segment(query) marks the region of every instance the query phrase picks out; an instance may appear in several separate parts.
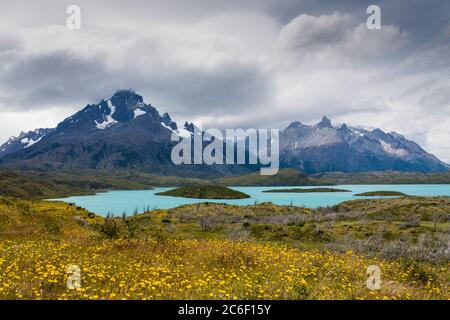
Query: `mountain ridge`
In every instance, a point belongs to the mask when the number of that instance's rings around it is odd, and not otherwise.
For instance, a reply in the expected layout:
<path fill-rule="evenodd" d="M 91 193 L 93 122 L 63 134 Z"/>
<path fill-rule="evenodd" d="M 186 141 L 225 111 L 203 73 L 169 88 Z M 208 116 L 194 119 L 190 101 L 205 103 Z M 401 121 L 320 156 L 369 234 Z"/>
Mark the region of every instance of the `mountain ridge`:
<path fill-rule="evenodd" d="M 109 99 L 104 99 L 96 104 L 89 104 L 61 122 L 38 142 L 29 148 L 24 148 L 2 156 L 0 160 L 1 165 L 10 169 L 52 170 L 99 169 L 107 170 L 120 169 L 128 169 L 141 170 L 168 175 L 173 174 L 198 176 L 203 174 L 215 177 L 225 175 L 250 173 L 249 169 L 244 166 L 233 165 L 229 166 L 186 165 L 176 166 L 171 162 L 171 151 L 175 143 L 171 139 L 173 132 L 181 138 L 192 135 L 193 124 L 186 123 L 181 129 L 171 119 L 168 113 L 162 115 L 150 104 L 145 104 L 142 97 L 132 90 L 119 90 Z"/>
<path fill-rule="evenodd" d="M 328 172 L 362 172 L 390 170 L 412 172 L 445 172 L 449 170 L 449 165 L 441 161 L 433 155 L 427 152 L 416 143 L 395 132 L 386 133 L 380 129 L 365 129 L 349 126 L 345 123 L 339 126 L 333 126 L 330 120 L 325 115 L 319 123 L 312 125 L 307 125 L 297 121 L 292 122 L 280 134 L 280 162 L 282 167 L 295 168 L 308 174 L 314 174 Z"/>
<path fill-rule="evenodd" d="M 175 166 L 171 161 L 171 151 L 175 143 L 170 139 L 173 132 L 180 137 L 188 137 L 193 135 L 195 125 L 186 121 L 181 128 L 172 120 L 168 112 L 161 115 L 155 107 L 144 102 L 143 97 L 131 89 L 117 91 L 110 99 L 102 99 L 98 104 L 89 104 L 61 122 L 54 128 L 31 131 L 10 139 L 0 147 L 0 165 L 12 169 L 52 170 L 93 169 L 111 170 L 116 169 L 142 170 L 159 174 L 204 175 L 214 177 L 232 175 L 248 174 L 257 170 L 258 166 L 232 165 L 189 165 Z M 442 172 L 449 171 L 449 166 L 424 150 L 416 143 L 395 132 L 386 133 L 380 129 L 363 129 L 346 125 L 334 126 L 329 118 L 324 116 L 319 123 L 308 125 L 296 120 L 292 122 L 280 133 L 280 168 L 292 168 L 307 174 L 315 174 L 327 172 L 360 172 L 392 170 L 410 172 Z"/>

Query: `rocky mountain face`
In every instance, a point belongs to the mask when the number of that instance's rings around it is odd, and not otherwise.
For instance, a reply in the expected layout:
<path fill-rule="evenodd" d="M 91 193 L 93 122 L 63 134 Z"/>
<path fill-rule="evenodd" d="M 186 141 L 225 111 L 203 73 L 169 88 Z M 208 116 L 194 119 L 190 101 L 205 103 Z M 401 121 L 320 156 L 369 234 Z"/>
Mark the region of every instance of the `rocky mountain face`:
<path fill-rule="evenodd" d="M 171 152 L 175 143 L 170 140 L 173 132 L 182 137 L 192 136 L 195 125 L 187 122 L 180 128 L 167 113 L 162 115 L 151 105 L 144 102 L 142 97 L 131 90 L 122 90 L 117 92 L 109 99 L 105 99 L 96 104 L 90 104 L 62 122 L 55 129 L 37 129 L 10 139 L 0 147 L 0 166 L 14 169 L 63 170 L 90 169 L 132 169 L 146 171 L 164 175 L 171 174 L 182 176 L 205 176 L 209 177 L 250 173 L 259 169 L 259 165 L 187 165 L 177 166 L 172 163 Z M 449 166 L 425 151 L 417 144 L 396 133 L 386 133 L 379 129 L 368 130 L 343 125 L 336 127 L 325 117 L 316 125 L 306 125 L 296 121 L 280 132 L 280 164 L 282 168 L 293 168 L 308 174 L 328 172 L 358 172 L 391 170 L 417 172 L 440 172 L 449 170 Z"/>
<path fill-rule="evenodd" d="M 174 131 L 181 138 L 192 134 L 193 125 L 187 123 L 180 129 L 167 113 L 161 115 L 151 104 L 145 104 L 141 96 L 130 90 L 123 90 L 115 93 L 110 99 L 101 101 L 97 104 L 90 104 L 80 111 L 58 124 L 57 128 L 47 130 L 45 135 L 34 140 L 29 147 L 18 145 L 14 152 L 0 153 L 0 161 L 3 166 L 16 168 L 45 170 L 66 169 L 134 169 L 149 171 L 159 174 L 193 175 L 198 176 L 204 175 L 213 176 L 247 173 L 251 170 L 241 166 L 224 166 L 189 165 L 175 166 L 171 160 L 171 152 L 174 144 L 171 140 L 171 136 Z M 17 141 L 29 141 L 24 137 Z"/>
<path fill-rule="evenodd" d="M 16 137 L 12 137 L 6 142 L 0 146 L 0 157 L 3 157 L 7 155 L 30 147 L 41 140 L 42 138 L 52 132 L 54 129 L 41 128 L 33 131 L 26 132 L 22 132 Z"/>
<path fill-rule="evenodd" d="M 417 144 L 394 132 L 386 133 L 379 129 L 373 129 L 369 130 L 342 125 L 338 127 L 334 127 L 328 118 L 324 117 L 321 121 L 314 125 L 305 125 L 298 121 L 292 123 L 280 133 L 280 162 L 282 167 L 295 168 L 309 174 L 340 171 L 345 172 L 359 172 L 393 170 L 398 171 L 431 172 L 441 172 L 449 170 L 449 166 L 424 150 Z"/>

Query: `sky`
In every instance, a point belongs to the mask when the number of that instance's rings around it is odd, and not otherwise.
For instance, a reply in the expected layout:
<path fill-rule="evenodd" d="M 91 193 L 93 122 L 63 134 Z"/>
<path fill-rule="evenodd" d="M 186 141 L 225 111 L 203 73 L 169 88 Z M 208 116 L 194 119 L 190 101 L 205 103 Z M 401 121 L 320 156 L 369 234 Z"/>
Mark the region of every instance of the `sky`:
<path fill-rule="evenodd" d="M 285 128 L 290 122 L 315 123 L 325 114 L 336 124 L 345 123 L 354 126 L 375 127 L 397 132 L 417 142 L 429 152 L 450 164 L 450 9 L 450 0 L 419 1 L 415 0 L 375 1 L 355 0 L 167 0 L 163 1 L 141 0 L 116 1 L 112 0 L 0 0 L 0 143 L 21 132 L 41 127 L 54 127 L 62 120 L 89 104 L 111 97 L 116 90 L 132 88 L 162 113 L 167 111 L 179 124 L 185 121 L 202 122 L 204 127 L 219 128 Z M 66 27 L 67 6 L 77 4 L 81 10 L 81 30 L 71 30 Z M 375 4 L 381 8 L 381 30 L 367 29 L 367 6 Z"/>

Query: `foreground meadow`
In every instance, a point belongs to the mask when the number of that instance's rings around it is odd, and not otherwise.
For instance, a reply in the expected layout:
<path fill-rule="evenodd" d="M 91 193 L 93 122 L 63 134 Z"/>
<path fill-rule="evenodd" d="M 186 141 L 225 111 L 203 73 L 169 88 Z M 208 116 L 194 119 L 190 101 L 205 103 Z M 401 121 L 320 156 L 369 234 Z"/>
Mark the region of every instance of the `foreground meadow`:
<path fill-rule="evenodd" d="M 413 265 L 408 266 L 400 262 L 385 262 L 365 258 L 350 251 L 341 255 L 329 252 L 303 251 L 280 245 L 224 241 L 220 240 L 169 240 L 163 243 L 155 241 L 110 240 L 88 243 L 76 243 L 64 241 L 2 241 L 0 249 L 0 297 L 4 299 L 445 299 L 449 297 L 446 287 L 442 285 L 442 280 L 448 277 L 448 268 L 431 268 L 417 270 Z M 380 290 L 369 290 L 366 286 L 366 267 L 378 264 L 382 271 L 382 285 Z M 73 290 L 67 288 L 67 267 L 75 264 L 81 268 L 81 288 Z"/>
<path fill-rule="evenodd" d="M 294 242 L 269 241 L 249 232 L 217 226 L 205 228 L 205 222 L 195 225 L 191 223 L 189 214 L 215 211 L 217 207 L 208 205 L 180 208 L 175 210 L 151 212 L 138 216 L 104 219 L 72 205 L 0 198 L 0 299 L 450 299 L 449 286 L 450 274 L 447 261 L 421 261 L 401 258 L 385 259 L 349 250 L 332 250 L 323 245 L 323 238 L 313 247 L 311 239 L 307 247 L 296 246 Z M 271 215 L 289 217 L 301 214 L 285 208 L 270 205 L 247 208 L 258 213 L 247 227 L 250 231 L 259 218 L 267 220 Z M 381 289 L 368 290 L 366 270 L 372 264 L 381 268 Z M 80 287 L 72 289 L 67 286 L 68 277 L 73 276 L 67 269 L 79 268 Z M 236 217 L 233 212 L 242 208 L 230 207 L 215 217 Z M 186 220 L 180 221 L 183 211 Z M 245 211 L 246 216 L 251 216 L 251 211 Z M 338 234 L 335 229 L 330 235 Z M 307 237 L 314 235 L 308 231 Z"/>

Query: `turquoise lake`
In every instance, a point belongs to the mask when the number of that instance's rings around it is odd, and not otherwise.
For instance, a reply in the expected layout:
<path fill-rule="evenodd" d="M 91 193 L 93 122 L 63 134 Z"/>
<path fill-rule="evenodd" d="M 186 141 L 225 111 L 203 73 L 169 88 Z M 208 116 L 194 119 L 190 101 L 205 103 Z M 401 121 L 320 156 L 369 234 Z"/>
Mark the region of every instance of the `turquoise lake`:
<path fill-rule="evenodd" d="M 86 196 L 76 196 L 58 199 L 51 199 L 51 201 L 63 201 L 69 203 L 73 203 L 94 213 L 105 216 L 109 213 L 116 215 L 120 215 L 125 212 L 129 215 L 136 211 L 140 213 L 144 211 L 148 206 L 151 209 L 165 209 L 177 207 L 184 204 L 190 204 L 202 202 L 206 202 L 225 203 L 237 205 L 245 205 L 257 203 L 268 202 L 281 205 L 288 205 L 303 206 L 312 208 L 335 205 L 344 201 L 365 198 L 353 196 L 354 194 L 371 191 L 398 191 L 409 195 L 426 196 L 450 196 L 450 185 L 444 185 L 342 185 L 332 186 L 332 188 L 351 190 L 351 192 L 321 193 L 264 193 L 261 191 L 272 189 L 295 188 L 291 186 L 287 187 L 231 187 L 231 188 L 245 193 L 251 196 L 251 198 L 235 200 L 190 199 L 155 195 L 155 193 L 172 189 L 173 188 L 156 188 L 152 190 L 134 190 L 112 191 Z M 297 188 L 312 188 L 303 186 Z"/>

